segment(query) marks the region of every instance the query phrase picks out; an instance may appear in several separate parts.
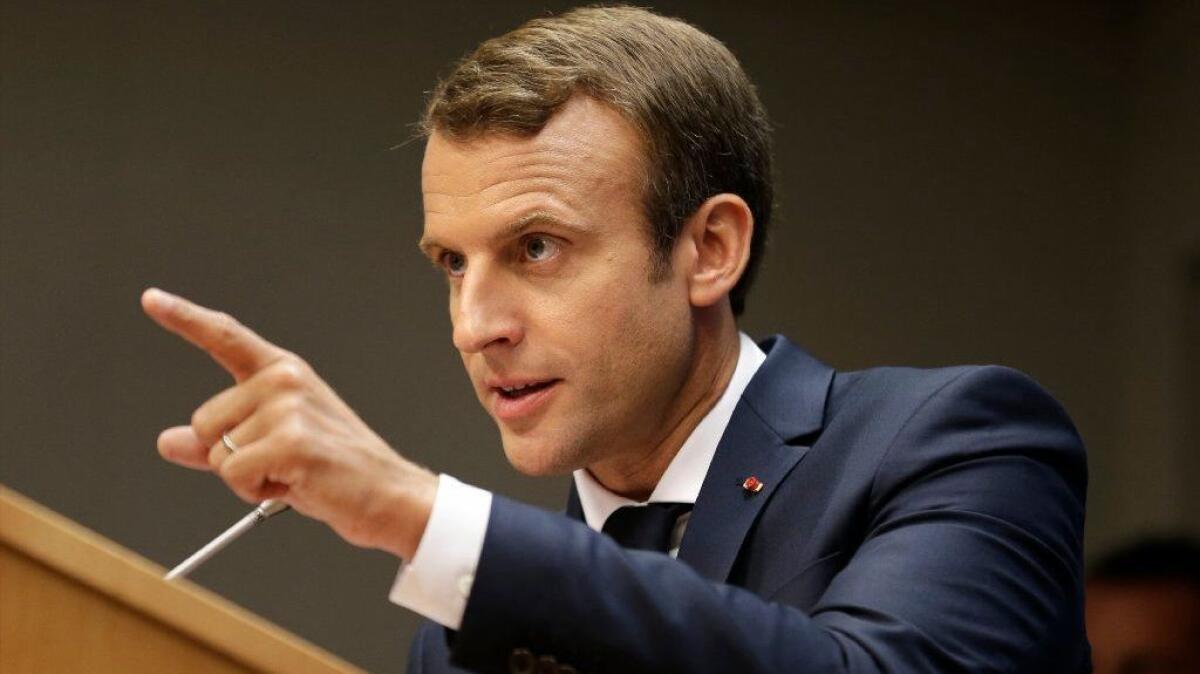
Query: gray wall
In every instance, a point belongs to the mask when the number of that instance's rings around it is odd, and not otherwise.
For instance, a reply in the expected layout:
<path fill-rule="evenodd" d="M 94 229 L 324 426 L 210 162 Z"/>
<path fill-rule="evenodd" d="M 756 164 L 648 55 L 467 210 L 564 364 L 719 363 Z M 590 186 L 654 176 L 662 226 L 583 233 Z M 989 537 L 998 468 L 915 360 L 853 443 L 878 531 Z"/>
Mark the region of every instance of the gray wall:
<path fill-rule="evenodd" d="M 1200 471 L 1200 382 L 1195 378 L 1200 360 L 1200 274 L 1193 275 L 1191 293 L 1187 292 L 1189 268 L 1200 268 L 1200 4 L 1162 1 L 1141 15 L 1130 53 L 1136 71 L 1129 90 L 1131 105 L 1121 186 L 1127 200 L 1120 236 L 1121 264 L 1116 269 L 1119 287 L 1116 315 L 1120 318 L 1116 360 L 1121 395 L 1112 401 L 1119 426 L 1111 451 L 1097 452 L 1092 463 L 1096 479 L 1096 502 L 1105 509 L 1092 508 L 1094 539 L 1108 538 L 1111 533 L 1161 527 L 1169 521 L 1200 535 L 1200 500 L 1195 495 Z"/>
<path fill-rule="evenodd" d="M 218 367 L 142 318 L 139 290 L 154 283 L 234 313 L 268 337 L 304 355 L 395 448 L 437 470 L 550 508 L 560 505 L 566 482 L 523 479 L 506 466 L 491 424 L 475 402 L 449 340 L 442 281 L 418 255 L 420 143 L 402 144 L 438 71 L 472 45 L 556 4 L 514 3 L 55 3 L 8 0 L 0 12 L 0 481 L 164 565 L 172 565 L 246 509 L 214 479 L 165 464 L 154 453 L 154 436 L 228 383 Z M 1145 528 L 1200 528 L 1189 486 L 1198 474 L 1189 420 L 1186 323 L 1186 260 L 1199 249 L 1197 158 L 1200 154 L 1199 11 L 1182 3 L 946 3 L 797 4 L 663 3 L 660 9 L 685 16 L 727 41 L 755 78 L 778 126 L 779 229 L 743 327 L 756 336 L 783 331 L 838 367 L 997 361 L 1030 371 L 1066 403 L 1090 445 L 1093 475 L 1087 544 L 1093 553 Z M 248 537 L 197 573 L 195 580 L 371 670 L 401 671 L 414 617 L 385 601 L 396 560 L 346 545 L 322 527 L 290 514 Z"/>

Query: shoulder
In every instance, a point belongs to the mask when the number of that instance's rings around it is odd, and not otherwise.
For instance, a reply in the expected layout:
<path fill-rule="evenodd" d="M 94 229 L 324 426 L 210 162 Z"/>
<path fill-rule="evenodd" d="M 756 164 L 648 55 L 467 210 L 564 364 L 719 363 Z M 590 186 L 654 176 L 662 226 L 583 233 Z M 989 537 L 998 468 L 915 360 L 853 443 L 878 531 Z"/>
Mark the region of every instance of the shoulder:
<path fill-rule="evenodd" d="M 938 419 L 959 419 L 965 426 L 944 426 L 943 430 L 976 430 L 1013 424 L 1056 435 L 1056 441 L 1080 444 L 1078 433 L 1061 404 L 1031 377 L 1017 370 L 999 365 L 966 365 L 936 368 L 882 367 L 853 371 L 837 371 L 780 335 L 775 335 L 759 343 L 768 357 L 743 394 L 743 400 L 779 432 L 790 425 L 826 438 L 832 433 L 845 443 L 868 433 L 875 445 L 893 435 L 902 435 L 906 429 L 919 429 L 922 423 L 939 423 Z M 799 424 L 791 423 L 796 417 L 804 420 Z M 779 435 L 795 437 L 785 432 Z"/>
<path fill-rule="evenodd" d="M 901 501 L 917 509 L 949 507 L 989 513 L 1031 532 L 1047 529 L 1049 515 L 1062 519 L 1053 537 L 1043 530 L 1044 538 L 1063 540 L 1082 525 L 1087 479 L 1086 456 L 1083 442 L 1062 405 L 1030 376 L 1008 367 L 985 365 L 931 369 L 883 368 L 838 374 L 831 391 L 827 434 L 855 439 L 854 444 L 872 447 L 870 465 L 872 476 L 868 490 L 873 512 L 882 513 Z M 866 434 L 874 433 L 873 442 L 861 442 Z"/>
<path fill-rule="evenodd" d="M 992 432 L 1000 428 L 1023 428 L 1030 432 L 1049 435 L 1048 440 L 1058 444 L 1082 445 L 1078 433 L 1062 405 L 1043 387 L 1023 372 L 998 365 L 967 365 L 928 369 L 905 367 L 881 367 L 858 371 L 838 372 L 833 377 L 826 412 L 827 425 L 832 427 L 849 424 L 874 426 L 900 437 L 931 424 L 946 432 Z"/>
<path fill-rule="evenodd" d="M 936 368 L 888 367 L 833 372 L 821 432 L 813 445 L 814 458 L 835 463 L 841 474 L 857 476 L 859 485 L 875 509 L 916 484 L 937 485 L 948 475 L 970 475 L 970 480 L 988 484 L 988 490 L 1003 488 L 1013 494 L 1048 481 L 1060 486 L 1072 512 L 1082 509 L 1087 485 L 1086 454 L 1082 439 L 1062 405 L 1030 376 L 1012 368 L 994 365 L 968 365 Z M 979 493 L 979 483 L 969 488 Z"/>
<path fill-rule="evenodd" d="M 1015 397 L 1036 404 L 1043 404 L 1062 410 L 1061 405 L 1034 379 L 1021 371 L 998 365 L 961 365 L 933 368 L 900 367 L 889 366 L 853 371 L 836 371 L 831 389 L 831 409 L 857 405 L 892 406 L 898 411 L 914 408 L 934 402 L 954 400 L 960 398 L 996 398 L 1001 401 Z"/>

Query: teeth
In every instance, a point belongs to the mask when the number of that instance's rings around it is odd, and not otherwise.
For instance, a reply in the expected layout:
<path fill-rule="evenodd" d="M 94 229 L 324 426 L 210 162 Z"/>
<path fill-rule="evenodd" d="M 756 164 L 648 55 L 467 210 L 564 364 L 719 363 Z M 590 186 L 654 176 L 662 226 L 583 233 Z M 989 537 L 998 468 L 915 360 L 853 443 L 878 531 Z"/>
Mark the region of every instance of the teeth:
<path fill-rule="evenodd" d="M 521 390 L 533 385 L 531 384 L 522 384 L 517 386 L 509 387 L 501 387 L 505 392 L 510 393 Z"/>

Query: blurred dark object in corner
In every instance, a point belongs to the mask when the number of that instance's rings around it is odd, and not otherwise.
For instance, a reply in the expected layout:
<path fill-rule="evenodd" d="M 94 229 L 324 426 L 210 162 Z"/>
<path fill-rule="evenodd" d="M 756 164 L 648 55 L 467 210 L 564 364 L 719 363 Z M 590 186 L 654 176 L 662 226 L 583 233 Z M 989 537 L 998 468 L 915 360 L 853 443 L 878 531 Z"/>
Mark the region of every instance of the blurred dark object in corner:
<path fill-rule="evenodd" d="M 1200 674 L 1200 541 L 1186 536 L 1144 538 L 1114 551 L 1097 561 L 1088 573 L 1086 603 L 1087 632 L 1092 645 L 1095 674 Z"/>

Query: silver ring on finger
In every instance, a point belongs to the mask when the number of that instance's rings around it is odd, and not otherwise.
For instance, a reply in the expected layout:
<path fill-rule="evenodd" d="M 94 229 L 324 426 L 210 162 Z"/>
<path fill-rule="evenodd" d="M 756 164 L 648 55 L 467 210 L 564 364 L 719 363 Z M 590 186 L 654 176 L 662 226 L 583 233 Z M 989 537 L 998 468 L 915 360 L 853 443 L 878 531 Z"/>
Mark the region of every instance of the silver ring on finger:
<path fill-rule="evenodd" d="M 229 451 L 230 455 L 236 454 L 241 448 L 234 442 L 228 433 L 223 433 L 221 437 L 221 441 L 225 448 Z"/>

